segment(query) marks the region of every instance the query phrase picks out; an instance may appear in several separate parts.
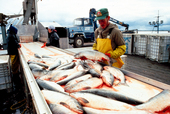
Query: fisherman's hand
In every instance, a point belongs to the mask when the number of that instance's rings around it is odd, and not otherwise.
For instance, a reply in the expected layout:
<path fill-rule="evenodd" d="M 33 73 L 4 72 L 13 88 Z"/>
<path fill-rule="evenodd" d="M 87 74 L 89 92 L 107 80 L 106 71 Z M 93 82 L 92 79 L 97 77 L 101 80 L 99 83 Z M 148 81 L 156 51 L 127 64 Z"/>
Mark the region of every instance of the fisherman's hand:
<path fill-rule="evenodd" d="M 105 53 L 105 55 L 108 55 L 106 56 L 111 57 L 111 54 L 109 53 Z"/>
<path fill-rule="evenodd" d="M 18 48 L 21 48 L 21 44 L 19 42 L 20 47 Z"/>
<path fill-rule="evenodd" d="M 46 41 L 43 45 L 43 46 L 40 47 L 42 48 L 46 46 Z"/>

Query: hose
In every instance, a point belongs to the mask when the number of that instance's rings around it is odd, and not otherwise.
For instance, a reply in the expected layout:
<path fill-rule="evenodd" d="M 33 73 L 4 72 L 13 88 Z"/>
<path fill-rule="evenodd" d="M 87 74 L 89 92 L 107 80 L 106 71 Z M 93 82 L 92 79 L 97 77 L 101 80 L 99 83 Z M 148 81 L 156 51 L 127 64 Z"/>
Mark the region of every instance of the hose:
<path fill-rule="evenodd" d="M 10 108 L 11 110 L 15 110 L 20 108 L 26 104 L 26 100 L 27 99 L 24 99 L 20 101 L 15 104 L 13 104 Z M 12 108 L 16 105 L 22 103 L 23 101 L 23 104 L 22 104 L 19 106 L 15 108 Z M 24 113 L 27 109 L 26 107 L 22 113 L 23 114 L 24 114 Z M 24 102 L 24 101 L 25 101 L 25 102 Z"/>

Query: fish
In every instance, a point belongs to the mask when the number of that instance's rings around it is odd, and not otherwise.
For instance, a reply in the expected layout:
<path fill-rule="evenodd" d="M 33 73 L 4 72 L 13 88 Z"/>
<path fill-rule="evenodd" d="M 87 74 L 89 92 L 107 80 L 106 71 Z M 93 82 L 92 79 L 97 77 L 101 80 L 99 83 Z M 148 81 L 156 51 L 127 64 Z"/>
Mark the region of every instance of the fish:
<path fill-rule="evenodd" d="M 75 62 L 73 62 L 69 63 L 63 64 L 57 67 L 57 69 L 62 70 L 64 70 L 72 68 L 75 66 Z"/>
<path fill-rule="evenodd" d="M 135 106 L 137 109 L 146 110 L 148 110 L 154 113 L 157 113 L 163 110 L 168 107 L 170 107 L 170 90 L 166 89 L 164 90 L 155 96 L 149 99 L 149 100 L 142 104 Z"/>
<path fill-rule="evenodd" d="M 95 62 L 87 60 L 84 62 L 85 67 L 86 66 L 94 69 L 98 72 L 101 73 L 103 69 L 103 67 L 99 64 Z"/>
<path fill-rule="evenodd" d="M 123 111 L 117 111 L 105 110 L 101 110 L 88 107 L 83 107 L 83 111 L 84 110 L 86 114 L 154 114 L 147 111 L 143 110 L 137 110 Z"/>
<path fill-rule="evenodd" d="M 41 59 L 41 56 L 39 54 L 35 53 L 34 56 L 35 57 Z"/>
<path fill-rule="evenodd" d="M 74 69 L 69 69 L 67 70 L 62 70 L 62 72 L 59 72 L 53 76 L 50 80 L 51 81 L 57 82 L 61 80 L 62 80 L 75 72 L 77 71 Z"/>
<path fill-rule="evenodd" d="M 49 104 L 53 103 L 54 104 L 60 104 L 68 108 L 73 111 L 78 113 L 83 114 L 83 109 L 80 103 L 74 98 L 70 96 L 69 95 L 54 91 L 46 90 L 41 90 L 41 92 L 44 98 L 47 102 Z"/>
<path fill-rule="evenodd" d="M 34 68 L 39 69 L 45 69 L 41 66 L 36 64 L 31 63 L 27 66 L 29 66 L 31 70 L 36 69 Z"/>
<path fill-rule="evenodd" d="M 53 64 L 49 66 L 49 70 L 53 70 L 59 66 L 60 64 L 61 66 L 61 60 L 57 59 L 54 64 Z"/>
<path fill-rule="evenodd" d="M 130 104 L 137 105 L 144 103 L 144 102 L 137 99 L 132 98 L 134 97 L 127 96 L 119 92 L 115 91 L 113 91 L 105 89 L 90 89 L 86 90 L 83 90 L 79 92 L 86 93 L 90 93 L 98 95 L 109 98 L 117 100 L 123 102 Z"/>
<path fill-rule="evenodd" d="M 49 80 L 58 73 L 61 72 L 63 72 L 63 70 L 54 70 L 50 71 L 47 71 L 49 72 L 45 75 L 40 77 L 39 79 L 45 80 Z"/>
<path fill-rule="evenodd" d="M 44 80 L 38 79 L 36 79 L 36 81 L 41 88 L 42 86 L 42 88 L 50 90 L 59 92 L 64 93 L 65 93 L 64 89 L 59 85 L 54 82 Z"/>
<path fill-rule="evenodd" d="M 83 75 L 88 71 L 84 70 L 79 70 L 81 71 L 77 71 L 73 73 L 72 74 L 67 76 L 67 77 L 62 80 L 55 82 L 60 85 L 64 85 L 71 80 L 75 78 L 79 77 Z"/>
<path fill-rule="evenodd" d="M 121 111 L 126 111 L 135 110 L 137 109 L 133 106 L 123 102 L 112 99 L 106 98 L 102 96 L 97 95 L 89 93 L 75 92 L 74 93 L 70 93 L 70 96 L 78 100 L 81 104 L 82 105 L 86 107 L 89 107 L 97 109 L 106 110 Z"/>
<path fill-rule="evenodd" d="M 92 68 L 91 67 L 88 71 L 88 73 L 89 73 L 94 77 L 98 77 L 98 79 L 101 75 L 101 73 L 96 70 Z"/>
<path fill-rule="evenodd" d="M 99 61 L 103 61 L 103 60 L 108 62 L 110 65 L 110 58 L 108 56 L 101 52 L 97 51 L 84 51 L 77 53 L 73 56 L 77 59 L 86 60 Z"/>
<path fill-rule="evenodd" d="M 36 79 L 37 78 L 45 75 L 49 72 L 47 70 L 43 69 L 36 68 L 32 70 L 32 73 Z"/>
<path fill-rule="evenodd" d="M 133 85 L 137 87 L 130 86 L 118 85 L 111 88 L 113 88 L 117 91 L 115 92 L 118 92 L 128 97 L 134 98 L 135 99 L 139 101 L 145 102 L 147 101 L 152 97 L 159 93 L 160 92 L 154 89 L 153 90 L 150 88 L 145 88 L 141 87 L 144 85 L 135 85 L 137 84 Z"/>
<path fill-rule="evenodd" d="M 42 58 L 51 58 L 51 56 L 46 55 L 42 55 Z"/>
<path fill-rule="evenodd" d="M 103 83 L 102 79 L 95 77 L 91 78 L 90 78 L 86 80 L 79 82 L 78 83 L 71 86 L 65 89 L 65 91 L 70 93 L 75 92 L 77 92 L 83 90 L 96 88 L 101 86 Z"/>
<path fill-rule="evenodd" d="M 31 61 L 29 61 L 28 64 L 32 64 L 30 63 L 35 64 L 36 64 L 45 68 L 48 69 L 49 66 L 43 63 Z"/>
<path fill-rule="evenodd" d="M 86 74 L 84 75 L 83 75 L 80 77 L 73 79 L 66 83 L 65 87 L 63 88 L 65 89 L 69 87 L 70 87 L 70 86 L 82 81 L 86 80 L 93 77 L 92 76 L 91 74 Z"/>
<path fill-rule="evenodd" d="M 108 66 L 104 66 L 104 69 L 109 72 L 116 78 L 120 80 L 119 86 L 120 85 L 124 85 L 129 86 L 126 84 L 126 80 L 124 75 L 123 72 L 122 72 L 118 69 L 114 67 Z"/>
<path fill-rule="evenodd" d="M 105 70 L 103 70 L 101 76 L 103 81 L 107 86 L 112 87 L 113 85 L 114 80 L 114 76 L 109 72 Z"/>
<path fill-rule="evenodd" d="M 77 114 L 77 113 L 73 111 L 68 108 L 65 107 L 65 106 L 58 104 L 54 103 L 56 104 L 51 103 L 50 105 L 49 103 L 50 110 L 51 110 L 53 114 Z"/>
<path fill-rule="evenodd" d="M 33 57 L 31 58 L 26 62 L 29 64 L 33 62 L 41 63 L 45 63 L 42 59 Z"/>

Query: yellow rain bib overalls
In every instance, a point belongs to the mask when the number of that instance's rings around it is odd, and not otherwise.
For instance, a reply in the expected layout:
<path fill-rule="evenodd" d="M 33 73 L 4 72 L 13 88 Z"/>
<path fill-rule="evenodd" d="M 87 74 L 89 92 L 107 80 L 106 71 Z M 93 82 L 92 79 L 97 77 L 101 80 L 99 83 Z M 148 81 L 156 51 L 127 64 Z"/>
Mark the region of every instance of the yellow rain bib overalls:
<path fill-rule="evenodd" d="M 99 38 L 99 35 L 97 39 L 96 38 L 97 45 L 96 49 L 101 52 L 105 54 L 106 53 L 109 51 L 113 51 L 111 44 L 111 42 L 110 35 L 108 35 L 106 39 L 104 38 L 105 39 Z M 124 63 L 120 57 L 114 59 L 118 62 L 115 62 L 111 65 L 118 68 L 121 68 L 122 67 Z"/>

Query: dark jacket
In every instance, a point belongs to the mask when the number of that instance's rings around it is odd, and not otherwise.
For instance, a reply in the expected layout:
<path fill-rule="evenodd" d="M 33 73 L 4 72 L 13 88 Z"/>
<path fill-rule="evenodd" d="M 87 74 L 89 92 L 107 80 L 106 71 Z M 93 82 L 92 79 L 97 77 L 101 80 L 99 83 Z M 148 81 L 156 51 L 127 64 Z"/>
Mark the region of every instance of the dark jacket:
<path fill-rule="evenodd" d="M 59 41 L 59 37 L 57 33 L 53 30 L 49 35 L 49 43 L 46 44 L 46 46 L 47 46 L 51 45 L 56 47 L 60 47 Z"/>
<path fill-rule="evenodd" d="M 7 41 L 7 50 L 9 55 L 17 55 L 18 53 L 18 48 L 20 48 L 19 42 L 15 32 L 8 30 L 7 32 L 8 34 L 6 39 Z"/>

